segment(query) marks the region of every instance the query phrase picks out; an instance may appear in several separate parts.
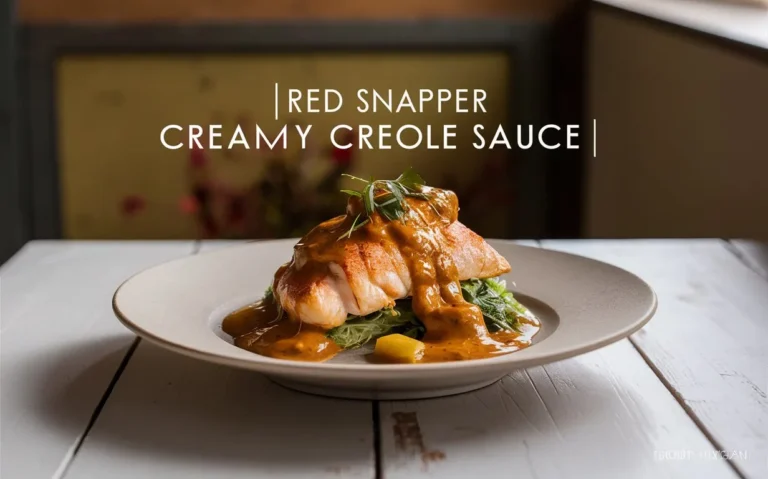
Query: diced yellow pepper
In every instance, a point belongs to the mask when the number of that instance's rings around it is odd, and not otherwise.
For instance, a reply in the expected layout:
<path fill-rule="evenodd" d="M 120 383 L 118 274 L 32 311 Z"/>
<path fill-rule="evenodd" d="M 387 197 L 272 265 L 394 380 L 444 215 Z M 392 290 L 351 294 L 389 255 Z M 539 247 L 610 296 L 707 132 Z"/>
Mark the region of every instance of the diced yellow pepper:
<path fill-rule="evenodd" d="M 414 363 L 421 359 L 424 353 L 425 345 L 420 341 L 401 334 L 391 334 L 377 339 L 374 351 L 374 355 L 380 360 L 388 362 L 405 363 Z"/>

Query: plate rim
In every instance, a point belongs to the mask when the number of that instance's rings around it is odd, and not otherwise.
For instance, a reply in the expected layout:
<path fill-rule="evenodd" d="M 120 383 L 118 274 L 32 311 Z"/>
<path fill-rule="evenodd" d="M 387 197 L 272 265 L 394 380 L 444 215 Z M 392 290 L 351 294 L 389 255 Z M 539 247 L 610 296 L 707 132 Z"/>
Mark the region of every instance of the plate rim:
<path fill-rule="evenodd" d="M 598 263 L 632 277 L 651 293 L 651 303 L 644 313 L 629 326 L 617 330 L 609 335 L 605 335 L 599 340 L 567 347 L 538 356 L 516 359 L 516 352 L 500 355 L 496 357 L 459 361 L 407 364 L 358 364 L 298 361 L 272 358 L 252 353 L 253 358 L 237 358 L 199 349 L 171 341 L 143 328 L 129 319 L 119 308 L 118 297 L 122 289 L 130 282 L 145 273 L 175 263 L 187 261 L 192 257 L 208 256 L 235 248 L 242 248 L 271 243 L 283 244 L 298 241 L 298 237 L 289 239 L 257 240 L 223 247 L 219 249 L 187 256 L 163 262 L 141 270 L 124 280 L 115 291 L 112 297 L 112 309 L 118 320 L 128 329 L 141 338 L 159 346 L 183 355 L 215 363 L 247 370 L 261 371 L 267 374 L 288 374 L 305 373 L 314 371 L 380 374 L 396 372 L 403 376 L 427 372 L 456 372 L 478 368 L 491 368 L 509 365 L 512 370 L 540 364 L 546 364 L 578 356 L 605 347 L 628 337 L 646 325 L 655 314 L 658 308 L 658 299 L 655 290 L 641 277 L 616 265 L 588 257 L 567 252 L 521 244 L 514 240 L 502 239 L 486 239 L 492 243 L 500 243 L 517 248 L 541 251 Z"/>

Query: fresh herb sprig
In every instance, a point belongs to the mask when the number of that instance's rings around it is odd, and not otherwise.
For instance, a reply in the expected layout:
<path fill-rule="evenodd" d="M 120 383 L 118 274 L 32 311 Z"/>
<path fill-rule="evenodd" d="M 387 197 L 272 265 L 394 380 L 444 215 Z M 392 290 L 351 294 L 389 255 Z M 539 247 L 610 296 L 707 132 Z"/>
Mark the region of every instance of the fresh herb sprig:
<path fill-rule="evenodd" d="M 404 200 L 408 197 L 429 200 L 429 196 L 421 191 L 425 183 L 422 177 L 410 167 L 395 180 L 369 180 L 346 174 L 342 175 L 352 179 L 366 184 L 360 191 L 345 189 L 340 191 L 348 195 L 360 198 L 364 206 L 364 212 L 357 215 L 348 231 L 339 238 L 349 238 L 353 232 L 368 223 L 374 212 L 378 212 L 382 216 L 390 221 L 402 219 L 408 209 L 408 203 Z"/>

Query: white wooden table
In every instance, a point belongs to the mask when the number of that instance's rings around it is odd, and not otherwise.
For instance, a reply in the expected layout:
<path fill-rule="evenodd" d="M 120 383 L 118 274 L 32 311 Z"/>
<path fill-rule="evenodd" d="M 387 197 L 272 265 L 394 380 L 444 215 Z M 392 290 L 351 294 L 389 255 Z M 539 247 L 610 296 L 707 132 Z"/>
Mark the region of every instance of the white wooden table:
<path fill-rule="evenodd" d="M 114 319 L 109 298 L 122 279 L 155 263 L 226 245 L 222 243 L 164 242 L 32 242 L 0 269 L 0 393 L 1 397 L 0 476 L 4 479 L 216 478 L 328 477 L 445 478 L 490 477 L 531 478 L 768 478 L 768 278 L 760 244 L 714 240 L 661 240 L 657 241 L 542 241 L 541 246 L 590 256 L 619 265 L 644 277 L 657 291 L 660 305 L 656 317 L 640 332 L 605 349 L 551 365 L 513 372 L 499 383 L 475 392 L 441 399 L 400 402 L 346 401 L 315 397 L 285 390 L 256 374 L 213 365 L 172 354 L 135 338 Z"/>

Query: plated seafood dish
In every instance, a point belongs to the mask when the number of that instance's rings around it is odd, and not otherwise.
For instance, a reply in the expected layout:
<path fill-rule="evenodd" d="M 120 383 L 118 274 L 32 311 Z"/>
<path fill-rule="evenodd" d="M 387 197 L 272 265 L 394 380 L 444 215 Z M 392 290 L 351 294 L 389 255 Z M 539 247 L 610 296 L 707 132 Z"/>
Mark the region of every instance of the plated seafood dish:
<path fill-rule="evenodd" d="M 459 222 L 459 200 L 454 192 L 426 186 L 424 180 L 411 169 L 394 180 L 367 180 L 351 177 L 361 185 L 361 190 L 341 190 L 348 198 L 345 214 L 323 222 L 310 231 L 295 245 L 293 257 L 276 271 L 272 283 L 261 300 L 229 314 L 222 323 L 222 330 L 232 337 L 236 346 L 272 358 L 305 361 L 325 361 L 344 351 L 372 344 L 373 352 L 366 357 L 373 362 L 398 363 L 439 362 L 485 358 L 508 353 L 527 347 L 540 328 L 540 321 L 515 299 L 500 276 L 511 272 L 510 263 L 481 237 Z"/>

